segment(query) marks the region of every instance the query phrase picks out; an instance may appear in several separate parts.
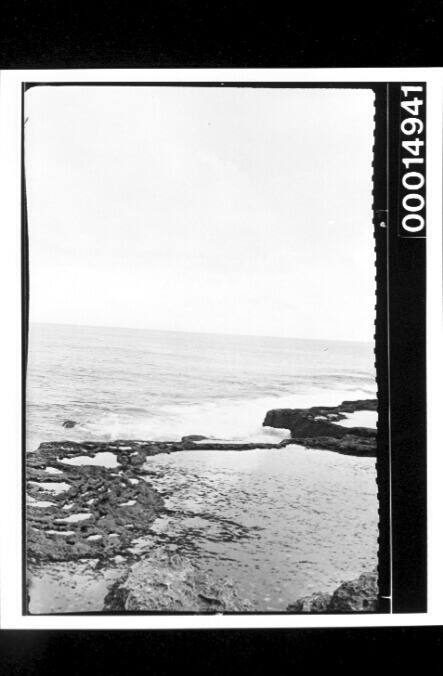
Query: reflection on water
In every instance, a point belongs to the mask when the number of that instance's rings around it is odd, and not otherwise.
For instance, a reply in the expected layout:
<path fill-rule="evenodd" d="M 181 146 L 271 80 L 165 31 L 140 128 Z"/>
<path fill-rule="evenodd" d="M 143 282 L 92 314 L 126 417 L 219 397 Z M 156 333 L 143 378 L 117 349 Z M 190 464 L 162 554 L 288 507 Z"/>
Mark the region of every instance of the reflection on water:
<path fill-rule="evenodd" d="M 315 591 L 331 591 L 343 582 L 377 566 L 377 508 L 375 462 L 372 458 L 346 457 L 326 451 L 315 451 L 292 446 L 280 450 L 227 451 L 193 451 L 149 458 L 145 466 L 150 472 L 147 479 L 165 494 L 168 513 L 153 524 L 152 537 L 137 540 L 135 550 L 142 552 L 158 544 L 175 549 L 192 560 L 198 568 L 218 578 L 228 577 L 233 580 L 241 596 L 248 598 L 257 610 L 284 610 L 290 602 Z"/>

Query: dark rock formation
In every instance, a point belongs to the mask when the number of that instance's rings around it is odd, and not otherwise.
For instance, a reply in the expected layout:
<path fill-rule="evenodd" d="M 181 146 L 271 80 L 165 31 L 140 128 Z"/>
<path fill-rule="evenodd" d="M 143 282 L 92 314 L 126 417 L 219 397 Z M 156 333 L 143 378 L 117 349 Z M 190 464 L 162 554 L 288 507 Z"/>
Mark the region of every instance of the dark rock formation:
<path fill-rule="evenodd" d="M 281 442 L 277 443 L 249 442 L 242 443 L 230 442 L 202 442 L 198 443 L 188 442 L 180 444 L 174 444 L 174 451 L 181 450 L 226 450 L 245 451 L 259 448 L 262 449 L 267 449 L 280 448 L 286 444 Z"/>
<path fill-rule="evenodd" d="M 300 599 L 286 608 L 288 612 L 312 613 L 327 612 L 329 604 L 331 599 L 331 595 L 324 593 L 318 592 Z"/>
<path fill-rule="evenodd" d="M 364 400 L 349 400 L 343 401 L 339 407 L 338 407 L 341 413 L 352 413 L 358 411 L 364 410 L 369 411 L 377 411 L 378 407 L 378 403 L 376 399 L 368 399 Z"/>
<path fill-rule="evenodd" d="M 377 573 L 374 571 L 369 573 L 364 573 L 356 580 L 344 583 L 337 588 L 333 594 L 329 606 L 329 612 L 373 612 L 377 610 L 378 594 L 378 582 Z"/>
<path fill-rule="evenodd" d="M 111 588 L 105 599 L 104 611 L 111 611 L 192 612 L 207 613 L 246 611 L 253 609 L 250 602 L 239 598 L 231 582 L 226 580 L 216 582 L 194 568 L 190 562 L 176 554 L 172 554 L 159 550 L 156 554 L 133 565 L 124 577 L 116 582 Z"/>
<path fill-rule="evenodd" d="M 62 426 L 65 428 L 73 428 L 76 424 L 77 426 L 77 421 L 67 420 L 63 422 Z"/>
<path fill-rule="evenodd" d="M 341 426 L 335 422 L 346 418 L 345 414 L 365 410 L 377 410 L 377 400 L 357 400 L 353 402 L 345 401 L 338 406 L 321 406 L 304 409 L 273 409 L 267 412 L 263 425 L 278 428 L 290 429 L 292 438 L 299 438 L 313 436 L 333 436 L 339 438 L 352 430 L 358 430 L 360 435 L 372 436 L 375 432 L 368 428 L 350 428 Z"/>
<path fill-rule="evenodd" d="M 333 451 L 346 455 L 351 455 L 361 457 L 375 457 L 377 448 L 375 438 L 368 438 L 356 436 L 354 432 L 353 434 L 344 435 L 342 438 L 336 439 L 332 437 L 315 437 L 296 440 L 298 443 L 308 448 L 319 449 Z"/>
<path fill-rule="evenodd" d="M 27 550 L 29 561 L 67 561 L 82 558 L 103 558 L 127 551 L 133 539 L 148 533 L 151 524 L 163 507 L 163 499 L 144 478 L 145 473 L 140 467 L 146 457 L 142 449 L 132 443 L 128 445 L 110 444 L 76 444 L 69 442 L 42 443 L 37 451 L 27 455 Z M 87 464 L 88 460 L 99 464 L 101 457 L 110 467 Z M 82 465 L 68 464 L 80 458 Z"/>
<path fill-rule="evenodd" d="M 376 430 L 364 427 L 346 427 L 337 423 L 346 418 L 345 414 L 365 410 L 377 410 L 377 400 L 358 400 L 356 401 L 344 401 L 340 406 L 327 407 L 323 406 L 304 409 L 274 409 L 267 412 L 263 424 L 270 427 L 288 429 L 291 434 L 291 439 L 309 448 L 318 448 L 336 451 L 340 453 L 363 456 L 374 456 L 376 452 Z"/>
<path fill-rule="evenodd" d="M 361 574 L 358 579 L 342 583 L 332 594 L 318 593 L 302 598 L 287 607 L 287 612 L 302 613 L 311 613 L 320 612 L 337 613 L 360 612 L 376 612 L 378 605 L 378 579 L 376 571 Z"/>

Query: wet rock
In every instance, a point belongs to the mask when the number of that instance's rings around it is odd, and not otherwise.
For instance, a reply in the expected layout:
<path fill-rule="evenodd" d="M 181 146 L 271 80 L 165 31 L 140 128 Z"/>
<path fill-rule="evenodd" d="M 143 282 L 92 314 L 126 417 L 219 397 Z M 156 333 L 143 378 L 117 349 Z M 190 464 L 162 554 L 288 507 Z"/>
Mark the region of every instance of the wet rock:
<path fill-rule="evenodd" d="M 350 413 L 363 410 L 370 411 L 377 411 L 378 407 L 377 399 L 368 399 L 364 400 L 345 401 L 339 406 L 340 412 Z"/>
<path fill-rule="evenodd" d="M 196 570 L 190 562 L 176 554 L 172 554 L 166 551 L 158 551 L 152 556 L 133 565 L 125 578 L 117 581 L 105 598 L 104 610 L 109 611 L 194 612 L 204 613 L 233 612 L 253 610 L 250 602 L 239 598 L 230 581 L 224 580 L 215 582 Z"/>
<path fill-rule="evenodd" d="M 79 424 L 75 421 L 71 420 L 67 420 L 63 422 L 62 426 L 66 428 L 72 428 L 76 425 Z"/>
<path fill-rule="evenodd" d="M 368 438 L 356 436 L 355 434 L 348 434 L 338 439 L 331 437 L 321 437 L 303 438 L 293 441 L 308 448 L 319 449 L 334 451 L 341 454 L 362 457 L 375 457 L 377 449 L 376 438 Z"/>
<path fill-rule="evenodd" d="M 339 406 L 325 407 L 313 407 L 305 409 L 273 409 L 268 411 L 263 422 L 263 426 L 286 429 L 291 432 L 291 439 L 309 448 L 320 448 L 350 455 L 365 456 L 376 456 L 376 430 L 365 427 L 346 427 L 337 423 L 346 418 L 345 414 L 363 410 L 377 410 L 377 400 L 357 400 L 355 401 L 344 401 Z M 285 440 L 282 445 L 286 445 L 290 442 Z"/>
<path fill-rule="evenodd" d="M 138 450 L 138 444 L 116 445 L 113 450 L 118 461 L 117 466 L 106 467 L 106 463 L 112 457 L 109 444 L 81 444 L 61 442 L 49 442 L 41 445 L 38 450 L 27 457 L 27 492 L 30 502 L 27 506 L 27 556 L 34 561 L 67 561 L 82 558 L 107 558 L 126 551 L 131 545 L 133 539 L 147 534 L 153 521 L 163 509 L 163 500 L 157 491 L 143 478 L 141 466 L 145 458 L 144 452 Z M 104 466 L 100 466 L 100 454 L 105 453 L 103 462 Z M 77 459 L 82 462 L 78 465 L 68 463 Z M 88 464 L 89 457 L 94 462 L 99 464 Z"/>
<path fill-rule="evenodd" d="M 287 610 L 289 612 L 299 613 L 304 612 L 304 613 L 325 612 L 327 611 L 332 596 L 329 594 L 319 592 L 303 598 L 299 599 L 295 603 L 288 605 Z"/>
<path fill-rule="evenodd" d="M 357 579 L 343 583 L 331 594 L 319 592 L 300 599 L 287 607 L 287 612 L 313 613 L 320 612 L 337 613 L 360 612 L 376 612 L 378 607 L 378 577 L 376 571 L 372 571 L 361 574 Z"/>
<path fill-rule="evenodd" d="M 202 451 L 213 450 L 228 450 L 243 451 L 257 449 L 269 449 L 281 447 L 281 443 L 246 442 L 244 443 L 220 442 L 208 442 L 204 441 L 199 443 L 189 442 L 183 442 L 175 445 L 172 450 L 176 451 L 181 450 L 198 450 Z"/>
<path fill-rule="evenodd" d="M 356 580 L 345 582 L 336 589 L 332 596 L 329 606 L 329 612 L 374 612 L 377 610 L 378 598 L 378 579 L 376 571 L 373 571 L 368 573 L 364 573 Z"/>
<path fill-rule="evenodd" d="M 131 455 L 130 460 L 130 464 L 133 466 L 139 466 L 143 465 L 146 460 L 147 453 L 142 450 L 138 450 L 134 455 Z"/>

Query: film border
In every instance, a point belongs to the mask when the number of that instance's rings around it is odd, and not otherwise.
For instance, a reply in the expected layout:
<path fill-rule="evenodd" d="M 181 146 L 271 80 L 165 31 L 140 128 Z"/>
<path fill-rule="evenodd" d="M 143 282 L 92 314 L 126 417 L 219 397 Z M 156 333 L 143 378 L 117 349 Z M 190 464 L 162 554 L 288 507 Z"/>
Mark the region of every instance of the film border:
<path fill-rule="evenodd" d="M 376 259 L 377 299 L 375 329 L 375 353 L 379 406 L 377 469 L 379 508 L 379 582 L 380 596 L 379 613 L 400 612 L 426 612 L 426 482 L 425 311 L 425 252 L 423 239 L 405 238 L 404 243 L 419 242 L 417 250 L 400 245 L 396 224 L 395 200 L 398 196 L 398 153 L 399 93 L 400 83 L 359 82 L 74 82 L 27 82 L 22 84 L 22 230 L 21 234 L 22 268 L 22 501 L 23 530 L 22 553 L 23 614 L 27 614 L 26 606 L 25 537 L 25 393 L 28 331 L 29 279 L 28 236 L 24 166 L 24 93 L 33 86 L 131 86 L 301 88 L 372 89 L 375 94 L 375 137 L 373 159 L 373 215 Z M 411 315 L 408 319 L 408 344 L 403 343 L 405 310 Z M 422 358 L 413 362 L 409 356 L 418 352 Z M 423 450 L 413 455 L 416 448 Z M 92 613 L 74 613 L 79 616 Z M 421 396 L 417 397 L 416 384 Z M 132 613 L 148 615 L 157 613 Z"/>

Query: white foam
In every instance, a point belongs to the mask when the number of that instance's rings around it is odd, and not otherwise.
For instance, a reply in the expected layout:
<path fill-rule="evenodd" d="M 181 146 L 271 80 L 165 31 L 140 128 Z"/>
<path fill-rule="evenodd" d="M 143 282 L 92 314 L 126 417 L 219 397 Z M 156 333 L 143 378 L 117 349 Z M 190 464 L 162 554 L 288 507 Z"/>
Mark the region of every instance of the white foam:
<path fill-rule="evenodd" d="M 117 460 L 117 456 L 115 454 L 108 451 L 100 452 L 91 457 L 89 456 L 78 456 L 67 459 L 60 459 L 59 461 L 65 464 L 76 466 L 85 466 L 87 465 L 100 466 L 108 468 L 115 468 L 120 466 Z"/>
<path fill-rule="evenodd" d="M 277 442 L 289 436 L 288 430 L 263 427 L 262 423 L 268 410 L 276 408 L 306 408 L 319 405 L 336 406 L 345 400 L 367 399 L 372 393 L 362 389 L 332 389 L 317 387 L 307 388 L 303 391 L 290 395 L 261 397 L 254 399 L 222 399 L 192 404 L 172 404 L 159 406 L 148 416 L 144 414 L 135 415 L 123 412 L 106 412 L 90 423 L 85 423 L 85 429 L 82 433 L 84 439 L 86 430 L 90 437 L 106 441 L 136 439 L 159 441 L 178 441 L 185 435 L 204 435 L 210 440 L 249 442 Z"/>
<path fill-rule="evenodd" d="M 56 534 L 68 536 L 69 535 L 73 535 L 75 534 L 74 531 L 65 531 L 49 530 L 44 531 L 48 534 Z"/>
<path fill-rule="evenodd" d="M 119 506 L 132 506 L 136 504 L 136 500 L 129 500 L 129 501 L 122 503 L 119 504 Z"/>
<path fill-rule="evenodd" d="M 87 540 L 92 541 L 94 541 L 102 539 L 103 536 L 99 534 L 94 534 L 96 535 L 91 535 L 87 537 Z"/>
<path fill-rule="evenodd" d="M 62 474 L 62 471 L 56 468 L 54 468 L 49 466 L 44 470 L 49 474 Z"/>

